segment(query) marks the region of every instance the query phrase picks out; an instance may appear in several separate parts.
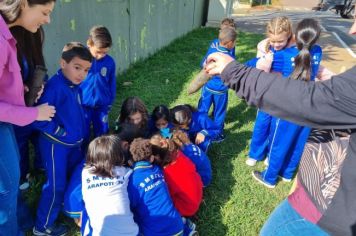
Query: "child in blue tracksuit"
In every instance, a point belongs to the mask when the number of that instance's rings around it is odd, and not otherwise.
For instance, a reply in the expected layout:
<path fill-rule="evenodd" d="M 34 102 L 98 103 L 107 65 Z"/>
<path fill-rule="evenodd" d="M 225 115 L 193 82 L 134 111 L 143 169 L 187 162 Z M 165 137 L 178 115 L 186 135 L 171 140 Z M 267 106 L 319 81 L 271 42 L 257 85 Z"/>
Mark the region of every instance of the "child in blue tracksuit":
<path fill-rule="evenodd" d="M 273 17 L 267 24 L 266 29 L 267 38 L 261 41 L 257 46 L 257 57 L 245 63 L 248 66 L 255 67 L 266 72 L 276 72 L 271 69 L 273 58 L 273 54 L 291 46 L 294 45 L 292 28 L 292 24 L 289 18 L 284 16 Z M 262 161 L 267 156 L 268 152 L 269 139 L 268 138 L 270 131 L 272 116 L 258 109 L 252 136 L 249 153 L 249 157 L 246 161 L 246 164 L 253 167 L 257 161 Z M 290 58 L 286 61 L 290 63 Z"/>
<path fill-rule="evenodd" d="M 155 107 L 152 113 L 148 122 L 149 133 L 149 137 L 159 132 L 164 138 L 171 138 L 172 134 L 171 130 L 173 127 L 172 123 L 170 122 L 170 118 L 169 109 L 164 105 L 160 105 Z"/>
<path fill-rule="evenodd" d="M 214 121 L 221 131 L 214 141 L 218 142 L 223 140 L 224 138 L 223 132 L 225 119 L 227 110 L 228 96 L 228 88 L 224 85 L 219 76 L 214 76 L 202 87 L 201 97 L 199 101 L 198 107 L 198 111 L 204 113 L 208 114 L 210 108 L 213 104 L 213 113 Z M 220 30 L 219 35 L 219 44 L 215 47 L 210 47 L 202 62 L 202 68 L 206 62 L 206 58 L 211 54 L 216 52 L 220 52 L 229 55 L 235 59 L 235 55 L 231 55 L 231 50 L 235 47 L 236 37 L 237 36 L 235 28 L 229 27 L 225 27 Z"/>
<path fill-rule="evenodd" d="M 94 59 L 91 67 L 85 80 L 80 85 L 82 92 L 82 102 L 87 120 L 87 124 L 90 129 L 91 123 L 93 126 L 94 136 L 97 137 L 104 134 L 107 134 L 109 130 L 108 115 L 116 96 L 116 89 L 115 62 L 113 58 L 107 54 L 107 53 L 112 45 L 112 38 L 107 28 L 103 26 L 94 26 L 90 31 L 89 37 L 87 41 L 87 45 Z"/>
<path fill-rule="evenodd" d="M 212 177 L 212 173 L 211 164 L 209 159 L 205 152 L 204 152 L 197 146 L 192 143 L 191 142 L 187 134 L 184 132 L 180 130 L 175 130 L 173 133 L 172 139 L 174 143 L 178 146 L 185 156 L 186 156 L 193 162 L 195 166 L 197 171 L 201 178 L 203 183 L 203 186 L 206 187 L 211 183 Z"/>
<path fill-rule="evenodd" d="M 280 119 L 276 117 L 272 117 L 269 139 L 268 156 L 269 166 L 263 172 L 253 171 L 252 173 L 254 178 L 269 188 L 274 188 L 279 177 L 288 182 L 292 179 L 295 171 L 298 166 L 306 142 L 310 132 L 310 128 L 297 125 L 285 120 Z M 314 45 L 320 34 L 320 28 L 317 22 L 312 19 L 305 19 L 298 24 L 296 32 L 296 45 L 282 50 L 278 52 L 274 53 L 272 66 L 272 70 L 280 73 L 285 77 L 289 76 L 297 79 L 301 74 L 304 80 L 314 80 L 317 74 L 322 55 L 322 50 L 318 45 Z M 307 67 L 308 63 L 311 67 Z"/>
<path fill-rule="evenodd" d="M 154 159 L 152 152 L 152 147 L 149 141 L 140 138 L 133 141 L 130 146 L 130 151 L 132 155 L 133 167 L 133 172 L 130 177 L 128 187 L 128 191 L 131 209 L 134 214 L 134 221 L 138 224 L 140 235 L 151 236 L 158 236 L 179 235 L 183 233 L 183 223 L 182 218 L 174 206 L 167 187 L 162 170 L 157 166 L 152 163 Z"/>
<path fill-rule="evenodd" d="M 236 26 L 233 18 L 223 18 L 220 23 L 220 30 L 226 27 L 229 27 L 236 28 Z M 219 45 L 219 38 L 216 38 L 210 42 L 209 50 L 210 49 L 217 48 Z M 229 54 L 233 57 L 235 57 L 235 46 L 230 50 Z M 205 59 L 204 57 L 204 59 L 201 63 L 201 66 L 204 63 Z"/>
<path fill-rule="evenodd" d="M 84 80 L 91 65 L 92 57 L 88 49 L 80 43 L 72 42 L 65 45 L 60 63 L 61 68 L 47 83 L 38 104 L 47 103 L 57 107 L 55 117 L 50 121 L 35 122 L 33 125 L 41 131 L 39 142 L 39 146 L 45 169 L 47 179 L 43 187 L 37 211 L 36 223 L 32 233 L 35 235 L 63 235 L 68 231 L 66 227 L 62 225 L 56 225 L 55 222 L 61 209 L 65 192 L 67 188 L 67 181 L 75 167 L 82 161 L 84 156 L 81 147 L 83 140 L 87 133 L 84 115 L 80 98 L 80 89 L 78 85 Z"/>
<path fill-rule="evenodd" d="M 191 106 L 187 104 L 185 105 L 179 105 L 171 109 L 170 113 L 172 125 L 187 132 L 188 135 L 191 141 L 195 144 L 202 150 L 207 153 L 211 141 L 216 139 L 220 133 L 220 129 L 209 117 L 206 113 L 198 112 Z"/>

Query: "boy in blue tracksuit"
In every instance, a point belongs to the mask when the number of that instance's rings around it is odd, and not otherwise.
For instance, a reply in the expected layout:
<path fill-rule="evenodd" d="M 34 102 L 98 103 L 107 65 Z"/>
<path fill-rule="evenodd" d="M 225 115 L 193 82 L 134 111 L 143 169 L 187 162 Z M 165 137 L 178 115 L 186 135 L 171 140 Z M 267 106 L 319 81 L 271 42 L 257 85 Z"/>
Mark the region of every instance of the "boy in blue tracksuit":
<path fill-rule="evenodd" d="M 276 117 L 272 117 L 269 137 L 268 152 L 267 156 L 268 160 L 268 166 L 263 172 L 254 171 L 252 176 L 268 187 L 272 188 L 277 184 L 278 177 L 282 177 L 283 180 L 288 182 L 292 179 L 296 169 L 298 167 L 300 159 L 310 132 L 310 128 L 297 125 L 293 123 Z M 296 46 L 293 46 L 274 53 L 274 60 L 272 64 L 272 71 L 281 73 L 284 77 L 288 77 L 294 69 L 294 58 L 298 55 L 299 51 Z M 322 49 L 317 45 L 313 45 L 310 50 L 311 60 L 311 73 L 310 80 L 314 80 L 317 74 L 322 56 Z"/>
<path fill-rule="evenodd" d="M 127 190 L 129 195 L 131 209 L 134 215 L 134 219 L 139 227 L 140 235 L 153 236 L 181 235 L 183 232 L 183 221 L 180 215 L 174 206 L 167 187 L 162 170 L 156 165 L 152 164 L 153 159 L 152 150 L 149 140 L 139 139 L 135 139 L 130 146 L 130 151 L 132 155 L 133 167 L 133 172 L 130 177 Z"/>
<path fill-rule="evenodd" d="M 84 115 L 80 98 L 80 89 L 78 85 L 84 80 L 91 65 L 92 57 L 88 49 L 80 43 L 72 42 L 65 45 L 60 63 L 61 68 L 47 83 L 38 104 L 47 103 L 56 107 L 56 113 L 54 118 L 50 121 L 45 121 L 35 122 L 33 125 L 41 131 L 39 142 L 39 146 L 45 169 L 47 179 L 42 189 L 42 192 L 37 211 L 36 223 L 32 233 L 35 235 L 63 235 L 67 232 L 67 228 L 62 225 L 55 225 L 58 214 L 61 209 L 65 192 L 67 188 L 67 181 L 75 167 L 82 161 L 84 156 L 82 152 L 81 147 L 84 138 L 87 134 Z"/>
<path fill-rule="evenodd" d="M 230 27 L 235 28 L 236 26 L 233 18 L 225 18 L 221 20 L 220 26 L 220 30 L 226 27 Z M 210 42 L 209 50 L 210 49 L 217 48 L 219 45 L 219 38 L 216 38 Z M 233 57 L 235 58 L 235 45 L 233 48 L 229 50 L 229 54 Z M 204 63 L 205 59 L 204 57 L 204 59 L 201 63 L 201 66 Z"/>
<path fill-rule="evenodd" d="M 220 130 L 220 134 L 214 141 L 218 142 L 223 140 L 224 138 L 223 132 L 225 119 L 227 110 L 228 96 L 228 88 L 223 83 L 219 76 L 214 76 L 202 87 L 201 97 L 199 101 L 198 107 L 198 111 L 204 113 L 208 114 L 210 108 L 213 104 L 213 113 L 214 121 Z M 219 44 L 215 47 L 210 47 L 208 51 L 203 60 L 202 67 L 206 64 L 206 58 L 211 54 L 215 52 L 219 52 L 230 55 L 231 57 L 235 59 L 235 55 L 231 55 L 231 50 L 235 47 L 236 37 L 237 36 L 235 28 L 229 27 L 225 27 L 220 30 L 219 35 Z"/>
<path fill-rule="evenodd" d="M 84 109 L 88 127 L 92 124 L 95 138 L 109 132 L 108 114 L 114 102 L 116 94 L 116 84 L 115 69 L 116 67 L 114 59 L 110 56 L 107 53 L 112 45 L 112 38 L 107 28 L 103 26 L 94 26 L 90 31 L 89 37 L 87 41 L 87 45 L 94 59 L 91 67 L 85 80 L 80 85 L 82 92 L 82 102 Z"/>

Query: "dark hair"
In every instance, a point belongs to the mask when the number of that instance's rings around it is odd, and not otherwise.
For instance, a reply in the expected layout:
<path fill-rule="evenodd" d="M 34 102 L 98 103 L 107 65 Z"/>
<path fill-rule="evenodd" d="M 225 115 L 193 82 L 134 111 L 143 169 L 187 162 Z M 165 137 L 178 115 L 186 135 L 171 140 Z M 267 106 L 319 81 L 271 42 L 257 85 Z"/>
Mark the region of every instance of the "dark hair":
<path fill-rule="evenodd" d="M 178 150 L 178 146 L 170 139 L 166 139 L 164 138 L 159 134 L 155 134 L 150 138 L 150 142 L 152 146 L 152 152 L 155 158 L 154 159 L 154 163 L 158 165 L 163 168 L 165 166 L 169 164 L 175 160 L 177 155 Z M 165 147 L 164 147 L 161 142 L 165 142 L 169 145 Z"/>
<path fill-rule="evenodd" d="M 175 125 L 189 125 L 191 121 L 192 117 L 192 112 L 196 111 L 195 110 L 193 107 L 187 104 L 183 105 L 180 105 L 176 106 L 170 110 L 170 112 L 171 122 Z"/>
<path fill-rule="evenodd" d="M 311 47 L 315 44 L 318 39 L 320 35 L 321 29 L 319 24 L 315 19 L 307 18 L 309 19 L 304 19 L 300 21 L 297 25 L 295 34 L 296 44 L 297 48 L 300 50 L 299 54 L 295 57 L 294 64 L 295 62 L 295 67 L 290 77 L 293 79 L 301 79 L 309 81 L 311 77 L 311 62 L 312 64 L 310 52 Z"/>
<path fill-rule="evenodd" d="M 117 136 L 113 135 L 107 135 L 101 136 L 96 138 L 90 142 L 86 158 L 86 167 L 93 167 L 89 173 L 104 177 L 115 177 L 115 174 L 113 172 L 113 168 L 116 166 L 123 166 L 125 159 L 123 151 L 120 144 L 120 140 Z"/>
<path fill-rule="evenodd" d="M 64 47 L 62 51 L 62 59 L 68 63 L 70 63 L 73 58 L 77 57 L 83 60 L 87 61 L 92 62 L 93 58 L 89 50 L 89 49 L 79 42 L 68 42 Z"/>
<path fill-rule="evenodd" d="M 4 19 L 7 24 L 13 23 L 14 22 L 18 19 L 21 14 L 21 11 L 22 5 L 26 3 L 25 1 L 27 1 L 28 5 L 31 7 L 35 5 L 43 5 L 47 4 L 51 2 L 55 2 L 57 0 L 10 0 L 6 0 L 4 1 L 0 1 L 0 14 Z"/>
<path fill-rule="evenodd" d="M 36 65 L 45 66 L 45 63 L 43 53 L 44 31 L 41 26 L 36 33 L 33 33 L 24 29 L 24 28 L 19 26 L 15 26 L 10 28 L 10 30 L 17 42 L 16 46 L 17 48 L 17 58 L 22 72 L 25 70 L 24 65 L 24 58 L 28 65 L 31 75 Z"/>
<path fill-rule="evenodd" d="M 129 123 L 122 123 L 118 128 L 117 133 L 118 131 L 117 135 L 121 141 L 126 141 L 129 143 L 131 143 L 135 138 L 144 137 L 144 132 L 136 125 Z"/>
<path fill-rule="evenodd" d="M 87 41 L 89 45 L 98 47 L 99 48 L 108 48 L 112 46 L 112 38 L 108 29 L 105 27 L 101 25 L 97 26 L 95 26 L 90 29 L 88 41 Z"/>
<path fill-rule="evenodd" d="M 148 112 L 145 105 L 142 100 L 137 97 L 129 97 L 122 103 L 119 120 L 119 123 L 128 123 L 129 121 L 129 117 L 134 114 L 139 112 L 142 116 L 142 123 L 138 127 L 143 128 L 147 126 L 148 118 Z"/>
<path fill-rule="evenodd" d="M 149 161 L 152 156 L 153 156 L 152 149 L 152 145 L 151 145 L 149 140 L 140 138 L 136 138 L 138 139 L 134 139 L 130 146 L 130 152 L 132 156 L 132 160 L 135 164 L 135 162 L 144 161 Z"/>
<path fill-rule="evenodd" d="M 168 108 L 164 105 L 160 105 L 155 107 L 151 115 L 152 120 L 155 122 L 161 119 L 163 119 L 169 121 L 170 121 L 170 113 Z"/>

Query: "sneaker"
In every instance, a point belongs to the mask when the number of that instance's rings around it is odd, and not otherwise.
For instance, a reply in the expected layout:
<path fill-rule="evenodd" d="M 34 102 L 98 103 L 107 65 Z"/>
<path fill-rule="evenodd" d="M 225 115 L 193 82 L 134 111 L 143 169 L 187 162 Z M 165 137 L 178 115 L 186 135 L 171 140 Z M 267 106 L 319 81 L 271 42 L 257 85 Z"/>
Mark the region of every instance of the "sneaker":
<path fill-rule="evenodd" d="M 222 134 L 220 134 L 213 140 L 211 141 L 214 143 L 219 143 L 224 141 L 225 139 L 225 135 L 221 133 Z"/>
<path fill-rule="evenodd" d="M 275 184 L 273 185 L 264 181 L 262 175 L 261 176 L 261 172 L 258 171 L 254 171 L 253 170 L 252 175 L 254 178 L 255 179 L 260 183 L 264 185 L 269 188 L 275 188 L 276 185 Z"/>
<path fill-rule="evenodd" d="M 197 231 L 194 230 L 192 231 L 187 235 L 190 236 L 198 236 L 199 235 Z"/>
<path fill-rule="evenodd" d="M 265 166 L 267 167 L 269 164 L 269 159 L 267 158 L 265 158 L 264 163 Z"/>
<path fill-rule="evenodd" d="M 183 217 L 182 216 L 183 224 L 186 225 L 189 229 L 190 231 L 194 231 L 196 228 L 196 224 L 192 222 L 189 218 Z"/>
<path fill-rule="evenodd" d="M 251 167 L 255 166 L 257 162 L 258 161 L 252 158 L 248 158 L 245 163 L 247 163 L 245 164 Z"/>
<path fill-rule="evenodd" d="M 291 179 L 285 178 L 281 176 L 278 177 L 284 182 L 290 182 L 293 180 Z"/>
<path fill-rule="evenodd" d="M 33 235 L 38 236 L 65 236 L 68 232 L 68 228 L 64 225 L 55 225 L 57 226 L 50 227 L 42 231 L 36 229 L 36 227 L 33 228 Z"/>

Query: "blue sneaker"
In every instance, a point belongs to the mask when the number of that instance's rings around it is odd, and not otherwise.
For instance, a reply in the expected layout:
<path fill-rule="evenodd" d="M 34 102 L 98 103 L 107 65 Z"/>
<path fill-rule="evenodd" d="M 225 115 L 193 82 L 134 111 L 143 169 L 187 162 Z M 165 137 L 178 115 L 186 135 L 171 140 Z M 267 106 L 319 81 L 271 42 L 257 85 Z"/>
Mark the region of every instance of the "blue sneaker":
<path fill-rule="evenodd" d="M 214 143 L 219 143 L 224 141 L 225 139 L 225 135 L 221 133 L 219 135 L 218 134 L 216 138 L 211 141 Z"/>
<path fill-rule="evenodd" d="M 33 235 L 38 236 L 65 236 L 68 232 L 68 227 L 64 225 L 57 225 L 48 228 L 42 231 L 41 230 L 37 230 L 35 226 L 33 229 Z"/>
<path fill-rule="evenodd" d="M 184 229 L 183 236 L 198 236 L 198 232 L 194 229 L 196 229 L 196 224 L 193 223 L 190 219 L 183 217 L 182 218 L 184 226 Z"/>

